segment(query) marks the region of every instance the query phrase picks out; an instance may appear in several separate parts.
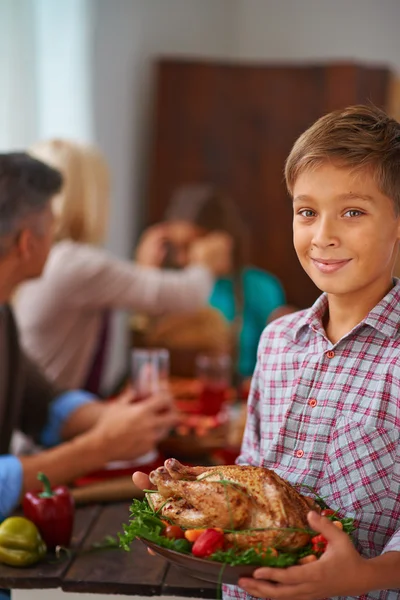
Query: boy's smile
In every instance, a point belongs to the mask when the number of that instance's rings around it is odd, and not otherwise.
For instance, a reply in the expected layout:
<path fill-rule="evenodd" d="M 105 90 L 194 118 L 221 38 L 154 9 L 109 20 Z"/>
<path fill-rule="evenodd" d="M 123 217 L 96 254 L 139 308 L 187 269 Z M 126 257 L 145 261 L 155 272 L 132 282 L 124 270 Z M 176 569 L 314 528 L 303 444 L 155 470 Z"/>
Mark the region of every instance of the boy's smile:
<path fill-rule="evenodd" d="M 391 287 L 392 275 L 400 233 L 400 217 L 396 215 L 393 201 L 380 191 L 369 171 L 355 173 L 349 169 L 336 167 L 330 162 L 315 169 L 301 173 L 295 183 L 293 189 L 294 203 L 294 244 L 299 259 L 306 272 L 318 287 L 329 294 L 352 297 L 356 301 L 359 293 L 376 298 L 378 302 Z"/>
<path fill-rule="evenodd" d="M 346 260 L 338 259 L 331 259 L 333 260 L 323 258 L 319 259 L 320 258 L 312 258 L 312 261 L 315 267 L 323 273 L 327 274 L 335 272 L 341 268 L 349 263 L 351 259 Z"/>

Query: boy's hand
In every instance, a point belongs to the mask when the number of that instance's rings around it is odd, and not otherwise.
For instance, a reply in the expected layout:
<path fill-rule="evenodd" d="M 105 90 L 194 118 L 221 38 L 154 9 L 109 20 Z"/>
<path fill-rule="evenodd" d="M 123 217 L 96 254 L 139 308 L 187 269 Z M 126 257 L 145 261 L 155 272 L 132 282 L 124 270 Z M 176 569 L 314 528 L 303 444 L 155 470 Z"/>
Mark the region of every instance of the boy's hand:
<path fill-rule="evenodd" d="M 142 472 L 138 471 L 137 471 L 133 473 L 132 478 L 133 483 L 140 489 L 142 490 L 147 489 L 152 489 L 156 488 L 151 483 L 148 475 Z"/>
<path fill-rule="evenodd" d="M 317 600 L 334 596 L 357 596 L 369 591 L 368 586 L 368 560 L 361 557 L 354 547 L 347 534 L 335 527 L 332 522 L 314 512 L 309 512 L 308 519 L 312 529 L 322 534 L 328 541 L 327 549 L 319 560 L 302 566 L 298 565 L 287 568 L 276 568 L 262 567 L 255 570 L 252 578 L 243 578 L 239 579 L 238 585 L 253 597 L 288 600 Z"/>
<path fill-rule="evenodd" d="M 151 483 L 148 475 L 142 472 L 138 471 L 135 471 L 132 476 L 132 480 L 134 484 L 137 487 L 142 490 L 147 489 L 155 489 L 155 486 Z M 147 548 L 148 553 L 153 556 L 155 556 L 155 552 L 151 549 Z"/>

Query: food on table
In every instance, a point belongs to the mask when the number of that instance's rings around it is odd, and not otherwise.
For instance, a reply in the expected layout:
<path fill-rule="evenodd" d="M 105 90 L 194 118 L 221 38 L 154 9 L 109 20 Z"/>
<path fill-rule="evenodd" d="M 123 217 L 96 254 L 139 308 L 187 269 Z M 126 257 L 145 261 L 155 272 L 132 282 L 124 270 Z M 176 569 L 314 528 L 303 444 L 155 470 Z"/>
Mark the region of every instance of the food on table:
<path fill-rule="evenodd" d="M 138 538 L 147 543 L 155 550 L 160 547 L 167 549 L 159 552 L 173 562 L 177 560 L 175 552 L 183 553 L 197 559 L 204 559 L 233 566 L 238 565 L 267 566 L 283 568 L 296 564 L 305 564 L 317 560 L 326 550 L 327 542 L 322 535 L 310 529 L 306 516 L 310 509 L 316 510 L 350 535 L 354 528 L 354 520 L 350 518 L 339 518 L 338 512 L 330 509 L 321 498 L 306 486 L 316 499 L 302 495 L 270 469 L 235 465 L 208 467 L 198 467 L 184 466 L 175 459 L 168 459 L 163 465 L 150 474 L 150 480 L 157 489 L 145 490 L 146 496 L 143 501 L 135 499 L 131 506 L 131 518 L 129 524 L 124 526 L 124 533 L 119 535 L 121 546 L 129 551 L 132 540 Z"/>
<path fill-rule="evenodd" d="M 9 517 L 0 524 L 0 562 L 11 566 L 20 567 L 28 566 L 38 562 L 46 555 L 46 545 L 41 536 L 35 524 L 31 521 L 24 517 Z"/>
<path fill-rule="evenodd" d="M 69 546 L 71 539 L 74 521 L 74 511 L 75 509 L 74 500 L 68 488 L 64 486 L 58 486 L 52 489 L 49 480 L 43 473 L 39 473 L 37 479 L 42 482 L 44 489 L 42 492 L 27 492 L 24 497 L 23 502 L 23 511 L 26 517 L 36 524 L 41 534 L 49 549 L 53 549 L 58 546 L 67 547 Z"/>
<path fill-rule="evenodd" d="M 163 466 L 150 473 L 150 481 L 156 486 L 158 493 L 147 494 L 148 501 L 159 514 L 173 523 L 187 529 L 210 528 L 221 528 L 229 531 L 225 535 L 226 540 L 240 547 L 248 547 L 260 543 L 266 546 L 295 549 L 303 547 L 310 541 L 311 535 L 308 530 L 307 514 L 311 507 L 310 500 L 272 471 L 264 468 L 247 466 L 186 467 L 174 459 L 168 459 Z"/>
<path fill-rule="evenodd" d="M 215 553 L 215 552 L 224 548 L 225 540 L 224 534 L 222 531 L 211 528 L 208 528 L 197 538 L 192 547 L 192 554 L 197 557 L 202 558 L 208 557 Z"/>

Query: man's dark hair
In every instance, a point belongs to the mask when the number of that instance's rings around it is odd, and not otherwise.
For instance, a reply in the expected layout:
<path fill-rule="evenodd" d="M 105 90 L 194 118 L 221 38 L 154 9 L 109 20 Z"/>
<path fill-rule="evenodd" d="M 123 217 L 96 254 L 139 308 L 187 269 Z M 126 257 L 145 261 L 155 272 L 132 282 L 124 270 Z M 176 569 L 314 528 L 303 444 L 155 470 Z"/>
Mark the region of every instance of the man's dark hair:
<path fill-rule="evenodd" d="M 62 176 L 58 171 L 23 152 L 0 154 L 0 240 L 17 233 L 24 219 L 45 209 L 52 197 L 59 192 L 62 186 Z"/>

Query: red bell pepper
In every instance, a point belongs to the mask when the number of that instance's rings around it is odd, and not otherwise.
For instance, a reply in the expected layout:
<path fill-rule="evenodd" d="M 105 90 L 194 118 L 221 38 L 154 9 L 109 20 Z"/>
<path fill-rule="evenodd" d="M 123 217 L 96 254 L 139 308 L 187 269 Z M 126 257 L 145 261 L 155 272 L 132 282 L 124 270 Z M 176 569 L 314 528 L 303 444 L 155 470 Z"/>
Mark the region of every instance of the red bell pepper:
<path fill-rule="evenodd" d="M 222 549 L 224 545 L 224 540 L 225 540 L 223 532 L 219 531 L 215 529 L 210 528 L 207 529 L 197 538 L 192 547 L 192 554 L 197 557 L 200 558 L 208 557 L 218 550 Z"/>
<path fill-rule="evenodd" d="M 75 507 L 74 500 L 67 487 L 63 486 L 58 486 L 52 489 L 49 480 L 43 473 L 39 473 L 37 479 L 43 483 L 44 488 L 44 492 L 27 492 L 24 497 L 23 502 L 23 512 L 28 519 L 35 523 L 39 530 L 48 548 L 53 549 L 57 546 L 68 547 L 70 543 L 72 534 L 74 518 L 74 511 Z"/>

